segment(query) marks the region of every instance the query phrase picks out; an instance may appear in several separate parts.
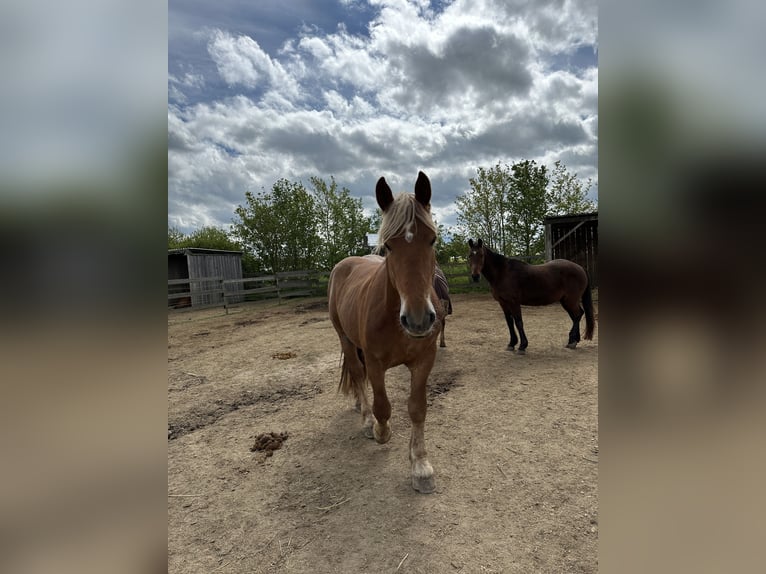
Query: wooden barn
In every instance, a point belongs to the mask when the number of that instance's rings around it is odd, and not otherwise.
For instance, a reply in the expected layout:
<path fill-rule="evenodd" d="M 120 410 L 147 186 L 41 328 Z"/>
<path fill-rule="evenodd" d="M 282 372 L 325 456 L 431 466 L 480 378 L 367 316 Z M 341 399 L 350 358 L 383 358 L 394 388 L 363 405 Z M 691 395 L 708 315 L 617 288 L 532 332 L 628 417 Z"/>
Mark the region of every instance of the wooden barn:
<path fill-rule="evenodd" d="M 222 282 L 227 280 L 242 279 L 242 252 L 199 248 L 181 248 L 168 250 L 168 267 L 169 295 L 180 293 L 189 293 L 188 297 L 176 298 L 168 301 L 170 307 L 179 307 L 217 305 L 223 303 Z M 242 290 L 242 282 L 225 286 L 227 293 Z M 228 302 L 239 302 L 241 298 L 229 297 Z"/>
<path fill-rule="evenodd" d="M 544 221 L 545 245 L 545 257 L 546 261 L 553 259 L 567 259 L 578 263 L 587 271 L 592 287 L 598 287 L 598 212 L 546 217 Z"/>

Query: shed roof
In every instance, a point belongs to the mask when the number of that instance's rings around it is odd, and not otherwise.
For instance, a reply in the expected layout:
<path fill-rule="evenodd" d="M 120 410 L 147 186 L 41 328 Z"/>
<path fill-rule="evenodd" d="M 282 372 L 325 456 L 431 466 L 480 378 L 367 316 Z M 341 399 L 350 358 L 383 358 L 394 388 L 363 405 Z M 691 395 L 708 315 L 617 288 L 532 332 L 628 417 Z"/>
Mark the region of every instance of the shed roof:
<path fill-rule="evenodd" d="M 193 254 L 207 255 L 211 254 L 234 255 L 243 255 L 242 251 L 212 249 L 191 247 L 189 248 L 168 249 L 168 255 L 186 255 Z"/>
<path fill-rule="evenodd" d="M 552 216 L 548 216 L 543 219 L 544 223 L 562 222 L 560 223 L 588 220 L 598 220 L 598 211 L 594 212 L 575 214 L 568 214 Z"/>

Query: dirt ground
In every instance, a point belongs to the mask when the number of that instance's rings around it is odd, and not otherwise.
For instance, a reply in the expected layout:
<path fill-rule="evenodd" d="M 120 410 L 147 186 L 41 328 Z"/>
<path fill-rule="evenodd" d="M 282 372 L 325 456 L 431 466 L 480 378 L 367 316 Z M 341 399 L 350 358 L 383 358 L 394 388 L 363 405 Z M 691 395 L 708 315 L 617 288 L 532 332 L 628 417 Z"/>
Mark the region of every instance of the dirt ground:
<path fill-rule="evenodd" d="M 447 318 L 445 349 L 440 349 L 429 382 L 429 407 L 426 422 L 426 444 L 435 473 L 436 492 L 425 496 L 410 487 L 408 451 L 410 421 L 406 410 L 410 375 L 404 366 L 387 371 L 387 388 L 392 407 L 392 440 L 383 446 L 361 435 L 361 419 L 350 400 L 338 393 L 340 346 L 328 317 L 326 299 L 303 299 L 285 303 L 245 304 L 226 313 L 221 309 L 168 313 L 168 565 L 171 573 L 597 573 L 598 524 L 597 483 L 598 459 L 597 412 L 598 327 L 593 341 L 583 341 L 575 351 L 564 348 L 571 322 L 560 305 L 523 308 L 529 347 L 525 356 L 505 351 L 509 336 L 501 310 L 489 294 L 453 295 L 454 314 Z"/>

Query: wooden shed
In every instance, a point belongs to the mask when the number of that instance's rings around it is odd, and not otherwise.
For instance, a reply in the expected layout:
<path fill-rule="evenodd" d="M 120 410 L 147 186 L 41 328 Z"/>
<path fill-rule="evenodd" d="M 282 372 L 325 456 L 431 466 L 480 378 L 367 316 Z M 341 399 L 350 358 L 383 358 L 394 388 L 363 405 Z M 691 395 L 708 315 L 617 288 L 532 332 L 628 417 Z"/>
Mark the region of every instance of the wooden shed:
<path fill-rule="evenodd" d="M 170 301 L 170 305 L 175 307 L 215 305 L 223 303 L 223 296 L 221 291 L 222 282 L 227 280 L 242 279 L 242 251 L 234 251 L 198 248 L 182 248 L 168 250 L 168 281 L 190 279 L 188 283 L 169 285 L 169 295 L 174 293 L 189 292 L 191 296 Z M 242 282 L 226 285 L 226 293 L 242 290 Z M 229 297 L 229 302 L 239 302 L 242 298 L 234 297 Z M 217 291 L 212 294 L 208 291 Z"/>
<path fill-rule="evenodd" d="M 598 212 L 588 213 L 545 217 L 544 221 L 545 245 L 545 257 L 546 261 L 553 259 L 568 259 L 579 264 L 587 271 L 592 287 L 598 287 Z"/>

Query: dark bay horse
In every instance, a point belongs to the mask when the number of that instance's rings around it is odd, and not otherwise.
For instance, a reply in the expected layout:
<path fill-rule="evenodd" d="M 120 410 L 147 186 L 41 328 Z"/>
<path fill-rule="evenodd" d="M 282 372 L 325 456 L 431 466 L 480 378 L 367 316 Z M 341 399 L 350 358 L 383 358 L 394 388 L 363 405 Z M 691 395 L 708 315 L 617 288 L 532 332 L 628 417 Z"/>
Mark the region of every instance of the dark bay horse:
<path fill-rule="evenodd" d="M 437 263 L 436 267 L 433 282 L 434 289 L 438 297 L 441 304 L 442 312 L 439 316 L 441 320 L 440 337 L 440 347 L 446 347 L 444 332 L 446 327 L 446 316 L 453 313 L 451 299 L 449 295 L 449 286 L 446 277 Z"/>
<path fill-rule="evenodd" d="M 580 319 L 585 314 L 586 324 L 585 339 L 592 340 L 595 324 L 590 285 L 586 272 L 581 266 L 569 260 L 557 259 L 538 265 L 532 265 L 517 259 L 508 258 L 491 250 L 480 239 L 475 243 L 469 239 L 469 264 L 473 280 L 478 281 L 481 272 L 490 284 L 493 296 L 502 308 L 510 334 L 509 350 L 513 351 L 518 341 L 513 325 L 518 329 L 520 341 L 518 353 L 523 354 L 528 346 L 528 341 L 524 331 L 520 305 L 539 306 L 559 302 L 568 313 L 573 323 L 566 347 L 574 349 L 580 340 Z"/>
<path fill-rule="evenodd" d="M 364 434 L 382 444 L 391 438 L 390 426 L 391 406 L 386 393 L 385 373 L 390 368 L 404 363 L 412 374 L 408 410 L 412 423 L 409 453 L 413 489 L 430 494 L 435 488 L 432 466 L 427 459 L 424 438 L 424 422 L 426 417 L 427 381 L 436 356 L 436 344 L 440 323 L 436 311 L 439 301 L 433 287 L 435 264 L 434 244 L 437 232 L 430 213 L 431 186 L 426 174 L 419 172 L 414 194 L 401 193 L 395 198 L 384 178 L 380 177 L 376 187 L 376 200 L 382 211 L 382 221 L 379 233 L 379 246 L 385 246 L 385 256 L 348 257 L 337 264 L 331 272 L 328 289 L 330 318 L 339 336 L 343 359 L 339 390 L 355 397 L 361 408 Z M 366 394 L 366 379 L 370 382 L 373 397 L 371 407 Z"/>

